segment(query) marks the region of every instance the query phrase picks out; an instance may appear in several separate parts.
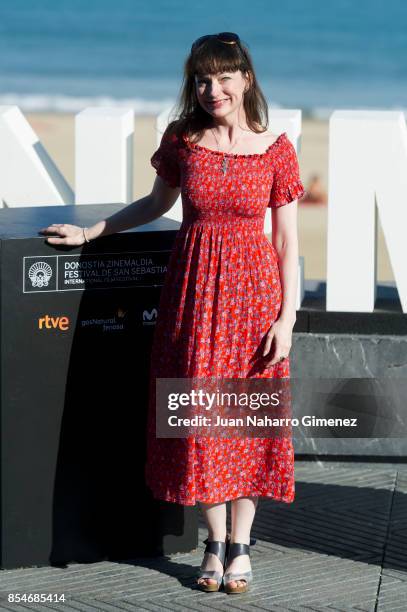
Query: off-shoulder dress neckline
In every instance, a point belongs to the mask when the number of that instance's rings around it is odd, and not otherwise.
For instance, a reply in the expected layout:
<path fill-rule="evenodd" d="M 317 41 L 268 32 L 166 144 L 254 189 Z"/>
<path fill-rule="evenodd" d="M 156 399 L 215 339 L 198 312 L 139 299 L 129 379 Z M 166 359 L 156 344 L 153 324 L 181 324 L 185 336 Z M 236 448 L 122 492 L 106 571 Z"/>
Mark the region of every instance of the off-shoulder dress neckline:
<path fill-rule="evenodd" d="M 216 155 L 220 155 L 224 156 L 237 158 L 241 157 L 243 158 L 262 157 L 268 154 L 273 147 L 284 137 L 288 137 L 286 132 L 282 132 L 276 139 L 273 143 L 271 143 L 265 151 L 261 153 L 242 154 L 219 151 L 194 143 L 190 141 L 186 134 L 183 134 L 183 139 L 188 146 L 193 149 L 200 149 Z"/>

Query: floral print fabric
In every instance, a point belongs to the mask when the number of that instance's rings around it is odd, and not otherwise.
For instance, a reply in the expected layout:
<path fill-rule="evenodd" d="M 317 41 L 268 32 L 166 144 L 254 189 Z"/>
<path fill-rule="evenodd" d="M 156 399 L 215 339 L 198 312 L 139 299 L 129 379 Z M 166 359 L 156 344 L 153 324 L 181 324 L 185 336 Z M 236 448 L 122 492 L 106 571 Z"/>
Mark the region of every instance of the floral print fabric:
<path fill-rule="evenodd" d="M 264 235 L 264 218 L 267 207 L 280 207 L 304 195 L 295 149 L 284 132 L 263 154 L 224 154 L 193 143 L 185 137 L 164 137 L 150 160 L 156 172 L 170 187 L 181 187 L 183 219 L 172 248 L 165 282 L 161 293 L 150 363 L 150 394 L 147 428 L 147 459 L 145 467 L 146 482 L 155 498 L 185 505 L 194 505 L 198 502 L 216 503 L 247 496 L 270 497 L 287 503 L 294 500 L 294 452 L 291 438 L 248 438 L 220 439 L 205 437 L 155 438 L 155 378 L 164 378 L 259 378 L 290 377 L 289 357 L 273 366 L 265 366 L 259 358 L 268 329 L 278 317 L 282 301 L 282 292 L 277 251 Z M 227 173 L 222 172 L 222 158 L 227 157 Z"/>

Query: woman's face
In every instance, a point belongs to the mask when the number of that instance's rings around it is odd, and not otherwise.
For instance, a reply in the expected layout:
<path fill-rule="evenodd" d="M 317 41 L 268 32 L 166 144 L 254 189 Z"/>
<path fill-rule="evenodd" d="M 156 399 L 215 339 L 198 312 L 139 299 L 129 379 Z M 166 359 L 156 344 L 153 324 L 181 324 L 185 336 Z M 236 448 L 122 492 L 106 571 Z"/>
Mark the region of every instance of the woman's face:
<path fill-rule="evenodd" d="M 196 94 L 200 105 L 209 113 L 215 117 L 220 117 L 226 115 L 240 107 L 247 83 L 245 80 L 241 71 L 237 70 L 236 72 L 225 72 L 214 75 L 195 75 Z"/>

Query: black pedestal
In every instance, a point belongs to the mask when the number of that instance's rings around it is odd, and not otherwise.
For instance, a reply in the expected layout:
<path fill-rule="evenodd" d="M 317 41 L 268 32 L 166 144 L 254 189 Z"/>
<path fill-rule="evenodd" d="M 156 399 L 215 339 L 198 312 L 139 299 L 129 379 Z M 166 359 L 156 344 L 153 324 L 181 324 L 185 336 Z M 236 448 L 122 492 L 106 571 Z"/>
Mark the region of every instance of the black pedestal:
<path fill-rule="evenodd" d="M 101 238 L 78 248 L 49 245 L 37 230 L 53 223 L 70 223 L 89 226 L 121 209 L 120 205 L 38 207 L 0 210 L 1 268 L 1 524 L 1 568 L 133 558 L 137 556 L 189 551 L 197 545 L 197 508 L 154 500 L 144 483 L 145 437 L 150 352 L 160 292 L 170 252 L 179 224 L 164 218 L 133 230 Z"/>

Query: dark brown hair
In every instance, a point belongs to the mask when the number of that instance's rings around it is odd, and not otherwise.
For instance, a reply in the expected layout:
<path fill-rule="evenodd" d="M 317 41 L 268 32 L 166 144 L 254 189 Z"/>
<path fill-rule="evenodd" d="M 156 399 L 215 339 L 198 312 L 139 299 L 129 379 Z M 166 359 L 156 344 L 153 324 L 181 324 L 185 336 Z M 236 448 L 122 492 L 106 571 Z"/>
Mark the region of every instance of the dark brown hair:
<path fill-rule="evenodd" d="M 196 95 L 195 84 L 195 75 L 214 74 L 225 72 L 233 72 L 240 70 L 248 80 L 249 90 L 244 94 L 243 103 L 247 124 L 252 131 L 259 133 L 266 131 L 268 126 L 268 105 L 257 81 L 251 57 L 247 48 L 242 42 L 234 44 L 224 43 L 215 38 L 210 38 L 201 44 L 194 52 L 189 54 L 184 65 L 184 71 L 183 82 L 175 110 L 171 112 L 172 120 L 165 131 L 167 135 L 177 134 L 178 137 L 184 134 L 193 142 L 199 141 L 205 129 L 211 125 L 212 117 L 199 103 Z"/>

